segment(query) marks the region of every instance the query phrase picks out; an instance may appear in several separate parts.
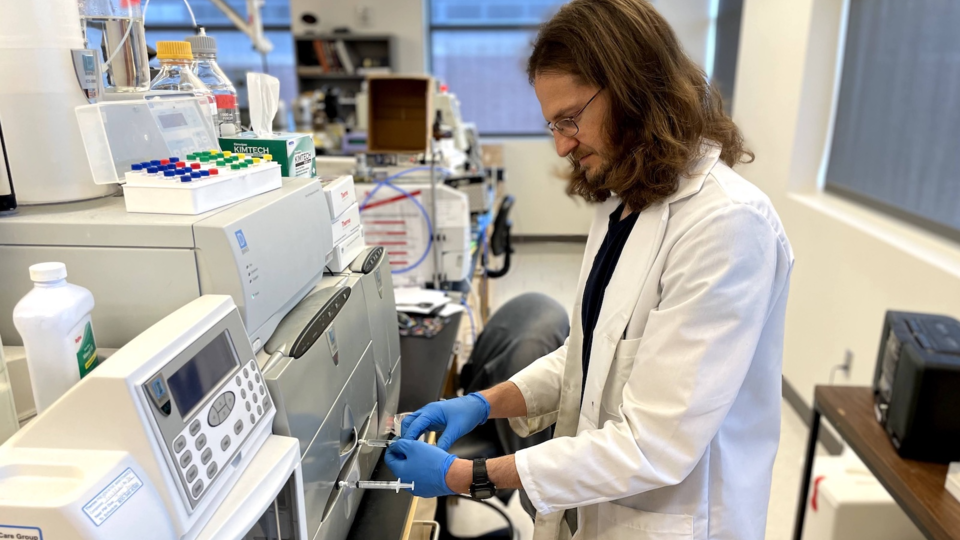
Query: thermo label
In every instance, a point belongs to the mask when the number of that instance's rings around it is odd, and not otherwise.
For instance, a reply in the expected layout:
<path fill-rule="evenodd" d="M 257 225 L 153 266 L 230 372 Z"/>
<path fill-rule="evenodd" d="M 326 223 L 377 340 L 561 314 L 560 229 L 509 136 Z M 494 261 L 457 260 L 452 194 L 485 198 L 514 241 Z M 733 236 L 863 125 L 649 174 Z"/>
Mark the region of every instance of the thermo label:
<path fill-rule="evenodd" d="M 43 540 L 43 535 L 41 529 L 34 527 L 26 527 L 6 525 L 0 525 L 0 539 L 31 540 Z"/>
<path fill-rule="evenodd" d="M 143 482 L 129 467 L 83 507 L 83 511 L 91 520 L 98 527 L 108 519 L 143 486 Z"/>

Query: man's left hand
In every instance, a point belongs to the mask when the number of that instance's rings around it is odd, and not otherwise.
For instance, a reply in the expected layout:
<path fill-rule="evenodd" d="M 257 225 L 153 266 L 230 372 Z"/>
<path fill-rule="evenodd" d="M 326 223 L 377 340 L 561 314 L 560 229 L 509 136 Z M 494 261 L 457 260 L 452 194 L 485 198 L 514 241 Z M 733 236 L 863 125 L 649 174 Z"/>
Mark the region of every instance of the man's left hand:
<path fill-rule="evenodd" d="M 417 497 L 430 498 L 456 494 L 448 486 L 446 482 L 446 475 L 452 463 L 456 460 L 455 456 L 436 446 L 416 440 L 401 439 L 395 441 L 387 448 L 384 459 L 386 464 L 398 479 L 405 483 L 414 482 L 414 488 L 411 492 Z"/>

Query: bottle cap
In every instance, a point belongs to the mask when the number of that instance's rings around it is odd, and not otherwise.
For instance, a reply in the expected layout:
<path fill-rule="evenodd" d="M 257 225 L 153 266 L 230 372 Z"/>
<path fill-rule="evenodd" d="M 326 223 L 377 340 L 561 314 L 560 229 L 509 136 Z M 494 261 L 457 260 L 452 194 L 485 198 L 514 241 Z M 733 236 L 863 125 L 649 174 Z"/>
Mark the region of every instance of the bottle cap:
<path fill-rule="evenodd" d="M 50 282 L 67 278 L 67 271 L 64 263 L 58 262 L 47 262 L 33 265 L 29 267 L 30 279 L 35 282 Z"/>
<path fill-rule="evenodd" d="M 255 157 L 253 158 L 252 159 L 253 163 L 257 164 L 260 163 L 261 159 L 256 157 Z"/>
<path fill-rule="evenodd" d="M 216 165 L 220 167 L 222 167 L 226 166 L 226 161 L 222 159 L 218 159 L 216 162 Z"/>
<path fill-rule="evenodd" d="M 245 154 L 241 153 L 238 153 L 237 155 L 236 153 L 236 157 L 241 160 L 245 159 Z"/>
<path fill-rule="evenodd" d="M 189 174 L 185 174 L 180 177 L 180 181 L 183 182 L 189 182 L 191 181 L 191 177 Z"/>
<path fill-rule="evenodd" d="M 217 168 L 211 168 L 210 170 L 209 168 L 209 173 L 211 176 L 215 176 L 218 175 L 218 171 L 219 172 Z"/>
<path fill-rule="evenodd" d="M 206 35 L 204 29 L 200 27 L 200 31 L 199 35 L 191 36 L 185 38 L 190 44 L 194 53 L 199 54 L 217 54 L 217 49 L 216 38 Z"/>
<path fill-rule="evenodd" d="M 212 157 L 208 154 L 203 154 L 199 156 L 199 160 L 201 163 L 205 163 L 210 161 L 210 157 Z"/>
<path fill-rule="evenodd" d="M 157 166 L 161 165 L 161 161 L 159 160 L 152 160 L 148 163 L 153 166 Z"/>
<path fill-rule="evenodd" d="M 143 167 L 142 164 L 136 163 L 131 165 L 131 170 L 134 171 L 142 171 Z"/>
<path fill-rule="evenodd" d="M 190 168 L 195 170 L 200 168 L 201 167 L 200 163 L 191 163 L 190 166 Z"/>
<path fill-rule="evenodd" d="M 207 170 L 201 170 L 200 173 L 201 177 L 206 177 L 210 176 L 210 172 Z"/>
<path fill-rule="evenodd" d="M 156 44 L 157 58 L 161 60 L 192 60 L 193 56 L 190 42 L 183 41 L 158 41 Z"/>
<path fill-rule="evenodd" d="M 170 163 L 176 163 L 180 161 L 180 158 L 178 157 L 174 156 L 168 158 Z"/>
<path fill-rule="evenodd" d="M 199 178 L 201 177 L 201 173 L 198 171 L 194 171 L 190 173 L 190 177 L 193 178 Z"/>
<path fill-rule="evenodd" d="M 238 170 L 240 169 L 240 165 L 238 163 L 234 163 L 230 165 L 231 170 Z"/>
<path fill-rule="evenodd" d="M 177 168 L 184 168 L 185 166 L 185 162 L 181 161 L 178 160 L 176 163 Z"/>
<path fill-rule="evenodd" d="M 264 160 L 270 161 L 273 159 L 271 154 L 265 154 L 262 156 Z"/>
<path fill-rule="evenodd" d="M 169 159 L 161 159 L 160 161 L 160 165 L 167 165 L 170 163 Z"/>
<path fill-rule="evenodd" d="M 223 154 L 224 157 L 231 157 L 232 153 L 233 152 L 228 151 L 224 151 Z"/>
<path fill-rule="evenodd" d="M 176 172 L 171 170 L 165 170 L 164 172 L 164 176 L 167 177 L 174 177 L 176 176 Z"/>
<path fill-rule="evenodd" d="M 194 160 L 196 155 L 195 153 L 188 153 L 186 159 L 189 160 Z"/>
<path fill-rule="evenodd" d="M 249 165 L 246 161 L 243 161 L 238 163 L 241 168 L 245 168 L 249 167 Z"/>
<path fill-rule="evenodd" d="M 147 168 L 147 172 L 150 174 L 155 174 L 157 173 L 159 169 L 155 166 L 152 166 Z"/>

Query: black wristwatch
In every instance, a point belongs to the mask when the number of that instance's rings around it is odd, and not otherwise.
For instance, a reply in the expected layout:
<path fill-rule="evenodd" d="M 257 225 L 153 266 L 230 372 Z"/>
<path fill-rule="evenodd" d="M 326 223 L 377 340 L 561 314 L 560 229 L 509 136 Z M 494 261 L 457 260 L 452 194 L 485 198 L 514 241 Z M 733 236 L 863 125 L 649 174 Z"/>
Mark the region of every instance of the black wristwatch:
<path fill-rule="evenodd" d="M 492 497 L 496 494 L 497 490 L 496 486 L 489 479 L 486 466 L 486 458 L 478 458 L 473 460 L 473 479 L 470 489 L 470 493 L 473 498 L 479 500 L 488 499 Z"/>

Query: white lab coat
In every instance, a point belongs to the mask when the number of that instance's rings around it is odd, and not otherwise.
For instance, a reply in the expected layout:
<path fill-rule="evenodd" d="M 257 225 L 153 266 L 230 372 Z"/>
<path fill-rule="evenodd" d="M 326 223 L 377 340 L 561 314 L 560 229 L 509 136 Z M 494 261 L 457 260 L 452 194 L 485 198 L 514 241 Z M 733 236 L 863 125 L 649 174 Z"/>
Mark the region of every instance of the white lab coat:
<path fill-rule="evenodd" d="M 516 453 L 516 464 L 523 486 L 537 510 L 535 540 L 551 540 L 566 536 L 562 510 L 578 508 L 578 540 L 762 540 L 780 426 L 781 370 L 785 309 L 793 255 L 782 225 L 767 196 L 719 160 L 719 146 L 705 142 L 703 155 L 670 198 L 641 211 L 606 290 L 595 332 L 581 409 L 582 343 L 581 303 L 585 283 L 618 199 L 599 205 L 587 242 L 570 333 L 564 346 L 512 377 L 527 402 L 528 417 L 511 419 L 511 426 L 523 437 L 556 423 L 554 440 Z"/>

